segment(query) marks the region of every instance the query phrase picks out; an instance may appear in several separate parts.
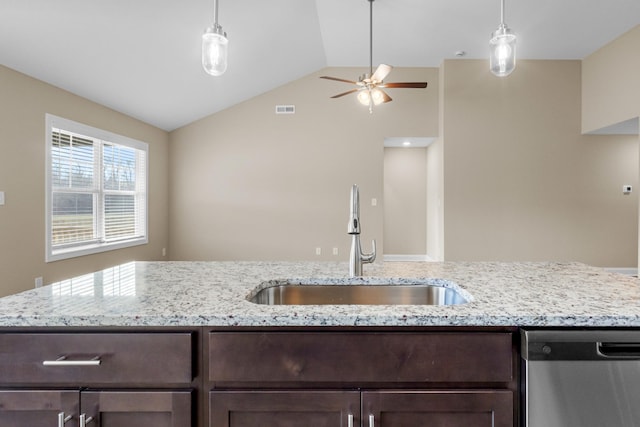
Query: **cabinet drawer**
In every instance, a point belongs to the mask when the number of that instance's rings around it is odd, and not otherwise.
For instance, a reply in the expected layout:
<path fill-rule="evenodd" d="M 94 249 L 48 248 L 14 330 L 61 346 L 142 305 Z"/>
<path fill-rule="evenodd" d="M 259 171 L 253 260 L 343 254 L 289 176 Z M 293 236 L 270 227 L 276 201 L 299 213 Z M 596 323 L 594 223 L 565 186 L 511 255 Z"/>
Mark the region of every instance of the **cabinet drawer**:
<path fill-rule="evenodd" d="M 70 385 L 117 384 L 121 385 L 132 384 L 139 385 L 181 383 L 190 383 L 192 379 L 192 334 L 188 332 L 178 333 L 14 333 L 0 334 L 0 384 L 47 384 Z"/>
<path fill-rule="evenodd" d="M 497 332 L 446 333 L 440 332 L 428 333 L 396 332 L 388 333 L 314 332 L 310 333 L 296 332 L 211 332 L 208 338 L 209 353 L 208 380 L 220 384 L 247 383 L 362 383 L 495 382 L 510 382 L 513 378 L 512 334 Z"/>

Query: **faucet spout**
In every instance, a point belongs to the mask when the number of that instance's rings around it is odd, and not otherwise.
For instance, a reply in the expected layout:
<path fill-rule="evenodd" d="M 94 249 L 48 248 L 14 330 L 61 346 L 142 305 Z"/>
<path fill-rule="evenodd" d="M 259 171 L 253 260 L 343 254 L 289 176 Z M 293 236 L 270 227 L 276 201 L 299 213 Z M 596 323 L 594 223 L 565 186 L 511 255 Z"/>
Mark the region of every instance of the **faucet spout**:
<path fill-rule="evenodd" d="M 350 217 L 348 225 L 348 234 L 354 235 L 355 234 L 360 234 L 359 211 L 359 191 L 358 186 L 354 184 L 351 189 L 350 206 Z"/>
<path fill-rule="evenodd" d="M 360 237 L 359 201 L 359 190 L 357 185 L 353 185 L 351 190 L 350 215 L 348 226 L 348 232 L 352 237 L 352 241 L 349 262 L 349 271 L 350 277 L 357 277 L 362 276 L 362 265 L 366 263 L 373 263 L 376 257 L 376 244 L 375 240 L 372 240 L 372 252 L 368 254 L 362 252 Z"/>

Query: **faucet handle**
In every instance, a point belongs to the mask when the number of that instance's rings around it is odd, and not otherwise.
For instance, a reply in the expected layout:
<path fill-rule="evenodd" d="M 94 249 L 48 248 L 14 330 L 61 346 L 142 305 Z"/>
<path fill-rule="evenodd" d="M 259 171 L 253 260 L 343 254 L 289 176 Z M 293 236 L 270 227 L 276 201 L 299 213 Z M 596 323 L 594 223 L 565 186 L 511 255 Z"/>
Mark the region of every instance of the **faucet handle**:
<path fill-rule="evenodd" d="M 372 241 L 372 252 L 369 254 L 362 254 L 362 255 L 361 259 L 363 263 L 371 263 L 375 261 L 376 257 L 376 242 L 374 238 Z"/>

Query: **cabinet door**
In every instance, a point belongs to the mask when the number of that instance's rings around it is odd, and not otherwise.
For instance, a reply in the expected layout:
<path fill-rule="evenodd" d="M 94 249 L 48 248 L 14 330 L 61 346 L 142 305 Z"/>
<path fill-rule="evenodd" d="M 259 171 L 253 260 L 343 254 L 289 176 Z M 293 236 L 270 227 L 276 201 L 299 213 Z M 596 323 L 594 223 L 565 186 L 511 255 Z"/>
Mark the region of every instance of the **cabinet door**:
<path fill-rule="evenodd" d="M 210 393 L 209 398 L 210 404 L 209 427 L 342 427 L 360 426 L 360 393 L 356 391 L 263 391 L 259 392 L 243 391 L 218 391 Z"/>
<path fill-rule="evenodd" d="M 49 391 L 33 390 L 0 390 L 0 427 L 26 427 L 77 426 L 79 421 L 77 417 L 79 392 L 54 390 Z"/>
<path fill-rule="evenodd" d="M 191 414 L 191 391 L 83 391 L 80 396 L 81 402 L 81 413 L 86 417 L 86 427 L 188 427 L 192 425 Z"/>
<path fill-rule="evenodd" d="M 363 426 L 374 427 L 412 427 L 426 425 L 433 427 L 513 427 L 514 418 L 513 409 L 513 394 L 509 391 L 487 390 L 473 390 L 469 391 L 378 391 L 362 392 L 362 410 Z"/>

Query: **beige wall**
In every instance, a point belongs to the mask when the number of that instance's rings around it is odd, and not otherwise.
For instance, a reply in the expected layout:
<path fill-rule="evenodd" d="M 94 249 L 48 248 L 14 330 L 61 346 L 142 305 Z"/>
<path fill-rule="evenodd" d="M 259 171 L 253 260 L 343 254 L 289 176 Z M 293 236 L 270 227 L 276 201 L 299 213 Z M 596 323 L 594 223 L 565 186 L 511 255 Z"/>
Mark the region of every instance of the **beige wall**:
<path fill-rule="evenodd" d="M 347 260 L 350 241 L 346 232 L 348 217 L 350 186 L 355 183 L 360 186 L 363 251 L 370 252 L 370 239 L 377 239 L 380 255 L 383 251 L 383 141 L 385 136 L 429 136 L 438 134 L 438 70 L 431 68 L 394 68 L 388 81 L 429 81 L 427 90 L 392 89 L 388 91 L 394 102 L 376 107 L 372 115 L 352 95 L 337 99 L 329 97 L 350 89 L 348 84 L 319 79 L 321 74 L 354 80 L 362 72 L 362 68 L 328 68 L 172 132 L 170 146 L 171 199 L 170 206 L 171 259 L 222 260 Z M 274 115 L 275 104 L 296 104 L 296 115 Z M 378 207 L 371 207 L 371 198 L 378 198 Z M 315 255 L 315 247 L 322 247 L 322 256 Z M 333 247 L 339 248 L 339 256 L 332 256 Z"/>
<path fill-rule="evenodd" d="M 444 95 L 442 111 L 444 173 L 445 259 L 450 260 L 470 260 L 531 261 L 542 260 L 579 261 L 607 267 L 636 267 L 638 251 L 638 194 L 622 195 L 622 185 L 638 183 L 638 136 L 581 136 L 581 61 L 519 61 L 517 70 L 506 79 L 495 78 L 488 72 L 485 60 L 450 60 L 444 64 L 442 91 Z"/>
<path fill-rule="evenodd" d="M 0 147 L 0 190 L 5 192 L 6 204 L 0 207 L 0 296 L 32 288 L 35 277 L 42 276 L 47 283 L 133 259 L 161 259 L 162 248 L 168 247 L 172 259 L 202 259 L 345 260 L 349 245 L 346 227 L 350 184 L 358 183 L 361 187 L 364 250 L 368 252 L 371 238 L 376 238 L 383 253 L 383 140 L 385 136 L 440 136 L 427 150 L 427 251 L 432 258 L 452 260 L 576 260 L 608 267 L 634 267 L 638 258 L 638 192 L 623 196 L 622 184 L 638 186 L 638 136 L 581 136 L 581 63 L 577 61 L 519 61 L 517 72 L 502 80 L 488 74 L 485 61 L 451 60 L 438 69 L 394 69 L 390 81 L 429 80 L 428 90 L 389 90 L 394 102 L 377 108 L 372 116 L 351 97 L 328 99 L 349 86 L 317 78 L 323 73 L 353 79 L 362 69 L 325 69 L 168 134 L 163 131 L 6 68 L 0 66 Z M 148 245 L 52 263 L 44 263 L 45 113 L 50 113 L 150 143 L 150 241 Z M 296 115 L 274 115 L 275 104 L 296 104 Z M 590 128 L 626 117 L 627 106 L 610 118 L 591 120 Z M 332 247 L 339 247 L 339 256 L 330 255 Z M 315 247 L 322 247 L 323 256 L 315 256 Z M 379 199 L 378 207 L 370 206 L 372 197 Z M 630 93 L 639 89 L 632 78 Z"/>
<path fill-rule="evenodd" d="M 590 132 L 611 126 L 628 120 L 640 117 L 640 76 L 638 72 L 640 68 L 640 24 L 634 28 L 587 57 L 583 62 L 582 73 L 582 132 Z M 640 265 L 640 252 L 637 264 Z"/>
<path fill-rule="evenodd" d="M 45 284 L 61 279 L 96 270 L 129 260 L 161 259 L 161 249 L 168 246 L 168 180 L 167 175 L 168 133 L 39 81 L 4 67 L 0 66 L 0 163 L 0 190 L 5 192 L 6 204 L 0 208 L 0 296 L 32 288 L 36 277 L 42 276 Z M 142 246 L 45 264 L 45 113 L 52 114 L 120 134 L 149 143 L 150 168 L 149 221 L 149 244 Z"/>
<path fill-rule="evenodd" d="M 170 209 L 171 259 L 345 260 L 349 245 L 346 229 L 349 186 L 357 182 L 361 188 L 364 251 L 375 237 L 383 250 L 383 137 L 403 135 L 441 135 L 427 150 L 427 254 L 438 260 L 575 260 L 608 267 L 635 267 L 638 255 L 638 219 L 637 192 L 625 197 L 621 190 L 623 184 L 638 185 L 638 137 L 581 135 L 581 61 L 520 61 L 517 72 L 505 80 L 488 74 L 485 60 L 454 60 L 445 62 L 439 71 L 431 69 L 395 69 L 393 81 L 428 79 L 430 84 L 428 91 L 393 91 L 394 103 L 380 107 L 371 116 L 350 97 L 332 100 L 328 96 L 348 89 L 343 84 L 317 79 L 322 73 L 346 78 L 359 73 L 358 69 L 326 69 L 171 133 L 170 151 L 171 197 Z M 297 114 L 277 117 L 273 112 L 275 104 L 296 104 Z M 373 196 L 382 202 L 375 208 L 369 204 Z M 323 256 L 315 256 L 315 247 L 322 247 Z M 338 247 L 340 255 L 331 256 L 331 248 Z"/>
<path fill-rule="evenodd" d="M 640 73 L 640 24 L 634 28 L 587 57 L 583 62 L 582 73 L 582 131 L 586 133 L 625 121 L 640 116 L 640 84 L 638 84 Z"/>
<path fill-rule="evenodd" d="M 427 148 L 398 148 L 386 147 L 384 151 L 384 230 L 385 254 L 406 255 L 426 255 L 427 223 Z"/>

